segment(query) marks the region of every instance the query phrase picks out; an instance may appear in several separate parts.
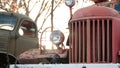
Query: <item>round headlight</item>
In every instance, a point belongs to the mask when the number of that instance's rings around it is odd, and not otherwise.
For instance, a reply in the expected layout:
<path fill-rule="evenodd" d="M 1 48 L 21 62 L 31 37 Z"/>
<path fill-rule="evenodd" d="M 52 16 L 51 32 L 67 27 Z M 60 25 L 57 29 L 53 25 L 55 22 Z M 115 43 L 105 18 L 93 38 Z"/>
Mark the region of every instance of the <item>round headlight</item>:
<path fill-rule="evenodd" d="M 69 7 L 70 7 L 74 6 L 75 2 L 75 0 L 65 0 L 65 4 Z"/>
<path fill-rule="evenodd" d="M 53 31 L 50 35 L 50 41 L 54 42 L 52 43 L 56 45 L 61 45 L 59 44 L 63 43 L 64 39 L 64 35 L 60 30 L 57 30 Z"/>

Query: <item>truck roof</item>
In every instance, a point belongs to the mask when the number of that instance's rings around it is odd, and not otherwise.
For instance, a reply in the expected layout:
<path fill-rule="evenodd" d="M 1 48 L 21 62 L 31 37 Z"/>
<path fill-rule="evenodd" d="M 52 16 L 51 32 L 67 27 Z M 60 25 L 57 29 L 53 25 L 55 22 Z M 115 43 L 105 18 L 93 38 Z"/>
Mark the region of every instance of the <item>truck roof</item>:
<path fill-rule="evenodd" d="M 23 14 L 11 12 L 0 12 L 0 15 L 6 15 L 16 17 L 18 19 L 26 19 L 32 22 L 34 22 L 31 18 Z"/>

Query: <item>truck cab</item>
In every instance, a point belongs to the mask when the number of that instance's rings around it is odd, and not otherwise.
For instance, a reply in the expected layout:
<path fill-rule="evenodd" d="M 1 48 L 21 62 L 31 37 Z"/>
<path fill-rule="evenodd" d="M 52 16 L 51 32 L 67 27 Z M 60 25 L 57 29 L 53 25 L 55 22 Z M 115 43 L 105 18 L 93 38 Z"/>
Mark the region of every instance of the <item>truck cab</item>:
<path fill-rule="evenodd" d="M 0 66 L 6 66 L 6 62 L 8 64 L 15 63 L 17 61 L 19 64 L 19 60 L 18 62 L 16 58 L 18 56 L 25 51 L 29 50 L 30 49 L 38 48 L 38 36 L 37 27 L 33 20 L 26 16 L 21 14 L 9 12 L 0 12 L 0 59 L 1 63 L 0 61 Z"/>

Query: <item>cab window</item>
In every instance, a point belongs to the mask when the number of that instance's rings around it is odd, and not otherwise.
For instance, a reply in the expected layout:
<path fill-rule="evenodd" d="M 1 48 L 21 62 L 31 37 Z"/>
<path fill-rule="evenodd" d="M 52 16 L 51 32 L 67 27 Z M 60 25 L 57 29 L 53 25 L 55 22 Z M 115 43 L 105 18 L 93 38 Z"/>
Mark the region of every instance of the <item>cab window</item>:
<path fill-rule="evenodd" d="M 11 30 L 11 32 L 14 28 L 16 23 L 16 18 L 8 16 L 2 16 L 1 14 L 0 19 L 0 29 L 9 30 Z"/>
<path fill-rule="evenodd" d="M 36 33 L 36 27 L 34 23 L 32 22 L 27 21 L 23 21 L 20 26 L 19 30 L 19 34 L 22 36 L 33 37 L 31 38 L 35 37 Z"/>

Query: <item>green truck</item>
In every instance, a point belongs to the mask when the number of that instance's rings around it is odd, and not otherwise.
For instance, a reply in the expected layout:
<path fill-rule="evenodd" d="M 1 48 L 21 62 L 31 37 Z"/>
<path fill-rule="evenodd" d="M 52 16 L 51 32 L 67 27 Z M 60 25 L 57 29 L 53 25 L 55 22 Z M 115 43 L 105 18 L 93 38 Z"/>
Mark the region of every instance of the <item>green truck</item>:
<path fill-rule="evenodd" d="M 20 55 L 22 53 L 30 49 L 34 49 L 39 47 L 38 42 L 38 36 L 37 27 L 33 20 L 32 20 L 28 17 L 24 15 L 16 13 L 8 12 L 0 12 L 0 67 L 4 67 L 10 64 L 19 63 L 19 62 L 16 57 Z"/>

